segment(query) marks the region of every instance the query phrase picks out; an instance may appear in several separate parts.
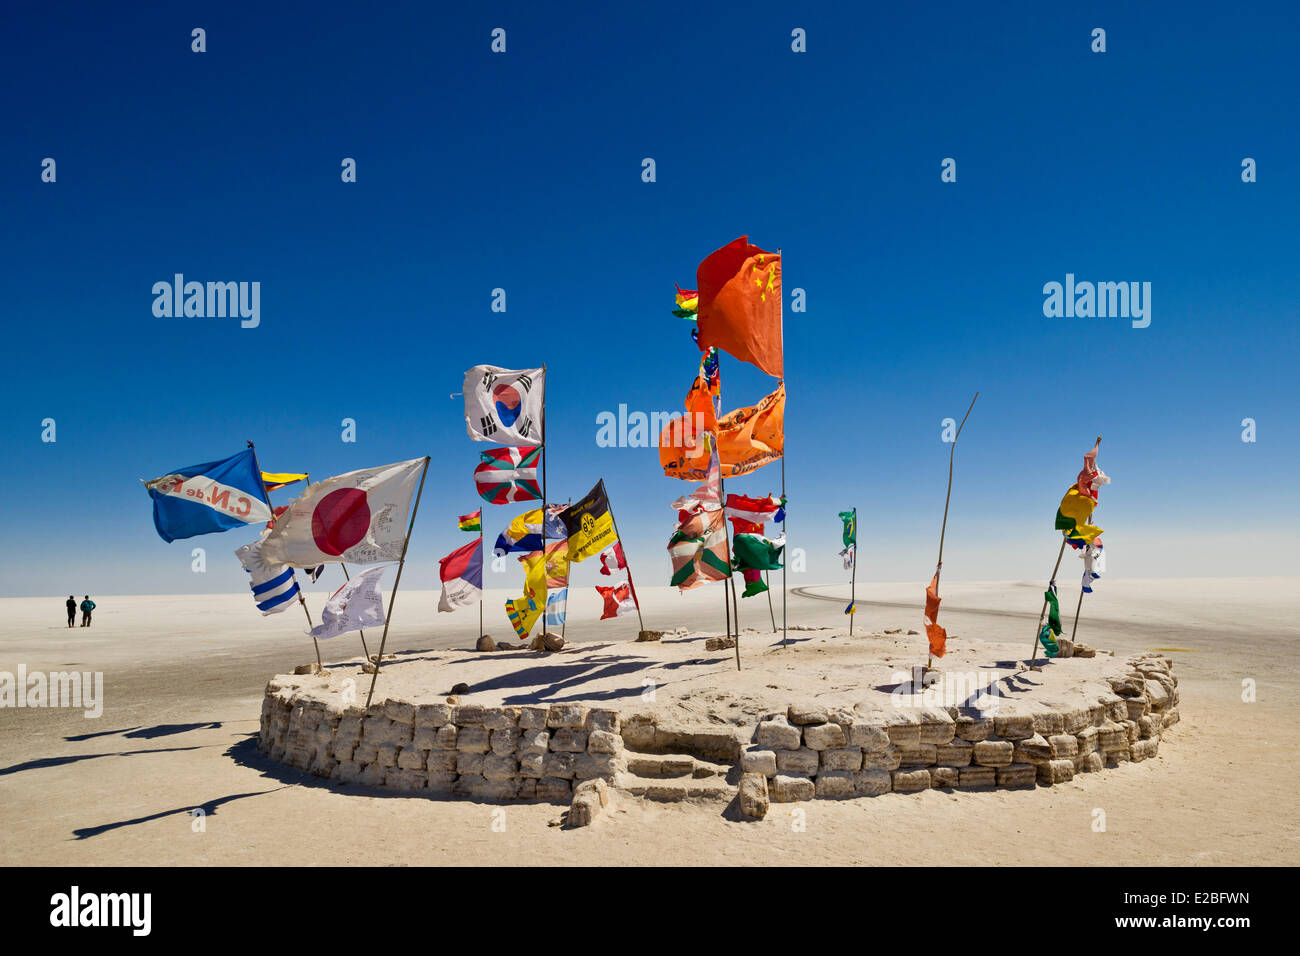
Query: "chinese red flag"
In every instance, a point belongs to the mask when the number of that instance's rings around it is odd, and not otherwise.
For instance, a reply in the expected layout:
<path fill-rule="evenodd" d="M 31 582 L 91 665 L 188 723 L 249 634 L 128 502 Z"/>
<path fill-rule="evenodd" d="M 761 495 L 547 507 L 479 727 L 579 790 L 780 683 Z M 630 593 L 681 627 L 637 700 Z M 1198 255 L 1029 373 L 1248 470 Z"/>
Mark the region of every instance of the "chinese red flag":
<path fill-rule="evenodd" d="M 777 378 L 783 378 L 781 261 L 779 254 L 769 253 L 747 242 L 747 237 L 742 237 L 709 255 L 697 268 L 699 348 L 717 347 Z"/>

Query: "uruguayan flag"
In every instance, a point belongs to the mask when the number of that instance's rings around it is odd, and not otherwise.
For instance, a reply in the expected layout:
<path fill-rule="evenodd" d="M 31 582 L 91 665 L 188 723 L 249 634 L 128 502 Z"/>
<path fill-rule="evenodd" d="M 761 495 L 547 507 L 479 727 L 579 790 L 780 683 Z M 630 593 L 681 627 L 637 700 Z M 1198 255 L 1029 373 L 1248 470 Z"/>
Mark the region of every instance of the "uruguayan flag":
<path fill-rule="evenodd" d="M 257 607 L 265 616 L 285 610 L 299 594 L 299 588 L 292 568 L 287 565 L 268 563 L 262 555 L 262 538 L 234 552 L 250 576 L 250 586 Z"/>
<path fill-rule="evenodd" d="M 560 627 L 564 625 L 567 612 L 567 588 L 548 591 L 544 627 Z"/>
<path fill-rule="evenodd" d="M 142 481 L 153 501 L 155 526 L 160 536 L 168 541 L 250 525 L 263 525 L 273 517 L 254 452 L 251 448 L 225 459 L 181 468 L 159 478 Z"/>

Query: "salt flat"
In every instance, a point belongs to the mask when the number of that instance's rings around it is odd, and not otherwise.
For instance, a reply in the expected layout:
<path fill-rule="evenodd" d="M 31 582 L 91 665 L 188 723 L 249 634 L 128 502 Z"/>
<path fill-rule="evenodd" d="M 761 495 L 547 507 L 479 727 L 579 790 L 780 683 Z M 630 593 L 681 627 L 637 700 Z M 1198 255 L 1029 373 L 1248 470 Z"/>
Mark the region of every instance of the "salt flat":
<path fill-rule="evenodd" d="M 74 864 L 569 863 L 868 863 L 881 864 L 990 863 L 1293 864 L 1300 860 L 1300 833 L 1290 728 L 1300 682 L 1287 662 L 1295 645 L 1300 579 L 1107 580 L 1085 603 L 1079 639 L 1117 655 L 1162 648 L 1177 662 L 1182 718 L 1155 759 L 1092 775 L 1046 790 L 922 794 L 804 804 L 806 828 L 792 829 L 787 807 L 758 823 L 729 822 L 712 805 L 660 805 L 625 799 L 589 829 L 570 832 L 548 826 L 560 811 L 549 805 L 509 805 L 505 833 L 492 829 L 492 805 L 339 789 L 260 759 L 252 743 L 266 679 L 315 658 L 299 611 L 261 619 L 246 595 L 118 597 L 96 595 L 95 627 L 65 629 L 61 598 L 0 600 L 0 671 L 92 670 L 104 673 L 105 712 L 96 721 L 73 709 L 0 709 L 0 862 Z M 1043 585 L 1029 582 L 945 582 L 942 618 L 952 636 L 947 666 L 986 641 L 1029 649 Z M 399 593 L 389 650 L 469 648 L 479 631 L 476 611 L 436 614 L 436 591 Z M 682 596 L 664 587 L 640 590 L 647 627 L 722 631 L 722 592 L 712 586 Z M 919 629 L 922 583 L 859 585 L 855 630 Z M 845 585 L 806 586 L 791 575 L 790 623 L 844 627 Z M 598 621 L 595 591 L 572 590 L 569 641 L 621 642 L 636 636 L 636 618 Z M 764 598 L 741 601 L 742 649 L 774 641 Z M 818 649 L 795 644 L 787 652 L 801 678 L 816 672 Z M 504 638 L 503 592 L 489 594 L 485 612 L 489 633 Z M 327 661 L 354 657 L 361 647 L 354 634 L 322 644 Z M 889 635 L 898 663 L 924 654 L 920 636 Z M 1066 586 L 1061 601 L 1068 634 L 1075 596 Z M 204 832 L 195 832 L 191 809 L 204 809 Z M 1106 810 L 1107 831 L 1092 828 L 1097 808 Z M 308 597 L 317 617 L 322 593 Z"/>

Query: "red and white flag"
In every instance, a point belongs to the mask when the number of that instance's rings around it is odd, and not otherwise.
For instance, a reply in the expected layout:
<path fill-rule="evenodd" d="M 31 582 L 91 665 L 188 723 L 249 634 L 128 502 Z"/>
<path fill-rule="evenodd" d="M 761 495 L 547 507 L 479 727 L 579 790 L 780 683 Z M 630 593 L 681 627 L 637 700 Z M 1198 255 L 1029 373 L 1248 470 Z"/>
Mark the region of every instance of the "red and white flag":
<path fill-rule="evenodd" d="M 616 541 L 600 553 L 599 558 L 601 564 L 600 573 L 609 576 L 620 570 L 624 570 L 628 567 L 620 541 Z"/>
<path fill-rule="evenodd" d="M 297 567 L 309 567 L 329 562 L 367 564 L 401 559 L 411 501 L 427 459 L 421 458 L 348 473 L 310 485 L 277 520 L 262 542 L 262 554 L 269 561 Z"/>
<path fill-rule="evenodd" d="M 603 608 L 601 620 L 636 612 L 637 608 L 635 597 L 628 582 L 624 582 L 613 587 L 607 587 L 595 586 L 603 601 Z"/>

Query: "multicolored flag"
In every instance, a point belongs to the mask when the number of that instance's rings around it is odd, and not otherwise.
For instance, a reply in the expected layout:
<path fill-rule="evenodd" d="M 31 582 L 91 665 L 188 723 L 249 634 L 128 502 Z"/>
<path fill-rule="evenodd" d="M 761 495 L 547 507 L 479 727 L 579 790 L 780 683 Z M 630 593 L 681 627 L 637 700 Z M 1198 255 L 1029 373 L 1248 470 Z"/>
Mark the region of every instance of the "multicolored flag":
<path fill-rule="evenodd" d="M 569 575 L 570 560 L 567 539 L 562 538 L 554 540 L 548 539 L 546 543 L 546 585 L 548 589 L 561 588 L 567 587 Z"/>
<path fill-rule="evenodd" d="M 745 583 L 745 588 L 741 597 L 755 596 L 770 590 L 764 579 L 761 570 L 747 568 L 742 571 L 742 578 Z"/>
<path fill-rule="evenodd" d="M 683 290 L 678 286 L 675 298 L 676 307 L 671 313 L 676 316 L 696 322 L 698 307 L 698 292 L 694 290 Z"/>
<path fill-rule="evenodd" d="M 741 237 L 709 255 L 697 268 L 699 348 L 717 347 L 777 378 L 783 378 L 781 257 L 748 243 L 747 237 Z"/>
<path fill-rule="evenodd" d="M 1093 449 L 1084 455 L 1084 467 L 1079 473 L 1074 484 L 1066 492 L 1058 509 L 1055 521 L 1055 528 L 1062 531 L 1071 547 L 1077 550 L 1081 550 L 1093 544 L 1104 530 L 1088 523 L 1098 502 L 1100 487 L 1111 480 L 1096 466 L 1100 438 Z"/>
<path fill-rule="evenodd" d="M 937 591 L 939 579 L 939 572 L 937 568 L 935 573 L 925 592 L 926 596 L 924 615 L 924 624 L 929 644 L 930 654 L 938 659 L 946 654 L 946 629 L 937 624 L 937 618 L 941 600 Z"/>
<path fill-rule="evenodd" d="M 459 516 L 458 521 L 458 526 L 459 530 L 469 532 L 482 532 L 482 510 L 481 508 L 466 515 Z"/>
<path fill-rule="evenodd" d="M 442 588 L 438 608 L 439 612 L 449 612 L 480 601 L 482 596 L 482 536 L 456 550 L 439 561 L 439 572 Z"/>
<path fill-rule="evenodd" d="M 600 553 L 599 558 L 601 564 L 600 573 L 607 576 L 611 576 L 617 571 L 626 570 L 628 566 L 620 541 L 616 540 L 614 544 L 609 546 Z"/>
<path fill-rule="evenodd" d="M 569 561 L 580 562 L 602 551 L 617 540 L 609 503 L 602 479 L 586 496 L 564 509 L 560 516 L 567 530 Z"/>
<path fill-rule="evenodd" d="M 505 601 L 505 608 L 511 625 L 520 639 L 526 639 L 537 620 L 542 614 L 546 601 L 546 577 L 542 551 L 536 551 L 519 558 L 520 563 L 525 566 L 525 583 L 522 597 Z"/>
<path fill-rule="evenodd" d="M 492 504 L 503 504 L 520 501 L 541 500 L 543 496 L 537 479 L 541 448 L 506 447 L 480 452 L 481 464 L 475 468 L 474 477 L 477 492 L 482 498 Z"/>
<path fill-rule="evenodd" d="M 1103 546 L 1099 540 L 1095 540 L 1091 545 L 1079 550 L 1079 557 L 1083 559 L 1084 567 L 1082 578 L 1082 592 L 1087 593 L 1092 593 L 1094 584 L 1098 581 L 1105 572 L 1105 554 Z"/>
<path fill-rule="evenodd" d="M 698 480 L 704 476 L 709 460 L 710 450 L 703 437 L 712 432 L 719 455 L 722 477 L 727 478 L 749 474 L 783 456 L 785 395 L 783 383 L 754 406 L 737 409 L 714 420 L 710 411 L 712 403 L 701 375 L 686 398 L 686 416 L 670 420 L 661 432 L 658 440 L 660 462 L 667 476 L 687 480 Z"/>
<path fill-rule="evenodd" d="M 854 566 L 856 554 L 856 511 L 841 511 L 838 516 L 843 523 L 842 540 L 845 547 L 839 554 L 843 560 L 843 566 L 845 570 L 851 570 Z M 845 610 L 846 615 L 854 612 L 851 610 Z"/>
<path fill-rule="evenodd" d="M 311 485 L 290 504 L 288 511 L 278 519 L 263 540 L 266 559 L 302 568 L 330 562 L 369 564 L 401 559 L 412 498 L 428 459 L 420 458 L 347 473 Z"/>
<path fill-rule="evenodd" d="M 513 518 L 498 537 L 494 548 L 494 552 L 507 553 L 516 551 L 533 552 L 542 550 L 542 508 L 535 508 Z M 566 506 L 559 504 L 552 504 L 547 506 L 546 538 L 548 542 L 554 540 L 562 540 L 568 537 L 567 530 L 561 516 Z"/>
<path fill-rule="evenodd" d="M 466 370 L 463 388 L 467 431 L 471 439 L 505 444 L 537 446 L 542 444 L 545 373 L 543 368 L 511 370 L 488 365 L 479 365 Z"/>
<path fill-rule="evenodd" d="M 772 496 L 758 498 L 728 493 L 725 508 L 727 518 L 733 522 L 733 529 L 736 534 L 763 534 L 766 522 L 778 523 L 783 520 L 785 499 Z"/>
<path fill-rule="evenodd" d="M 285 610 L 300 593 L 293 568 L 284 564 L 267 561 L 262 550 L 264 537 L 236 550 L 235 554 L 244 569 L 250 576 L 250 586 L 257 608 L 264 616 Z"/>
<path fill-rule="evenodd" d="M 544 622 L 544 628 L 560 627 L 564 626 L 567 614 L 567 587 L 552 591 L 548 591 Z"/>
<path fill-rule="evenodd" d="M 273 473 L 261 472 L 262 479 L 265 489 L 269 493 L 299 481 L 306 480 L 309 476 L 305 473 Z"/>
<path fill-rule="evenodd" d="M 253 449 L 249 448 L 225 459 L 180 468 L 164 476 L 151 480 L 141 480 L 152 500 L 155 527 L 161 538 L 166 542 L 266 522 L 272 518 L 271 507 Z"/>
<path fill-rule="evenodd" d="M 774 539 L 755 534 L 735 534 L 732 540 L 733 567 L 737 570 L 753 569 L 758 570 L 781 570 L 785 541 L 784 537 Z"/>
<path fill-rule="evenodd" d="M 698 505 L 690 512 L 679 511 L 679 524 L 668 545 L 673 572 L 669 584 L 684 591 L 708 582 L 726 580 L 731 572 L 727 559 L 727 542 L 724 516 L 721 509 L 710 509 Z"/>
<path fill-rule="evenodd" d="M 315 639 L 332 638 L 351 631 L 380 626 L 386 621 L 379 581 L 390 566 L 384 565 L 370 568 L 350 579 L 328 599 L 321 612 L 322 623 L 307 632 Z"/>
<path fill-rule="evenodd" d="M 602 620 L 630 613 L 636 613 L 638 605 L 629 583 L 625 582 L 609 587 L 595 586 L 603 601 Z"/>

